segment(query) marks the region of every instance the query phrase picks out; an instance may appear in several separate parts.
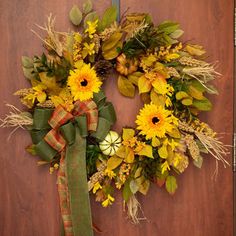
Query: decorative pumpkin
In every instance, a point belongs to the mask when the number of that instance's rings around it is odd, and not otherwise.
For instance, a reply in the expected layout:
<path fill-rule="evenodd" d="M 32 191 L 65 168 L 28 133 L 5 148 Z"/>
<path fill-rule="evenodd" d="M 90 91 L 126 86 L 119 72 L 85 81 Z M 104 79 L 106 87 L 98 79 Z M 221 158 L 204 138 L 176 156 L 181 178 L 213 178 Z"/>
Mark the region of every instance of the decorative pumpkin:
<path fill-rule="evenodd" d="M 118 133 L 114 131 L 110 131 L 103 141 L 99 143 L 100 150 L 101 150 L 104 155 L 113 156 L 117 151 L 121 145 L 121 138 Z"/>
<path fill-rule="evenodd" d="M 118 58 L 117 56 L 117 61 L 116 70 L 121 74 L 127 76 L 127 75 L 132 73 L 136 71 L 137 71 L 138 67 L 138 61 L 134 59 L 127 59 L 125 55 L 126 54 L 121 54 Z"/>

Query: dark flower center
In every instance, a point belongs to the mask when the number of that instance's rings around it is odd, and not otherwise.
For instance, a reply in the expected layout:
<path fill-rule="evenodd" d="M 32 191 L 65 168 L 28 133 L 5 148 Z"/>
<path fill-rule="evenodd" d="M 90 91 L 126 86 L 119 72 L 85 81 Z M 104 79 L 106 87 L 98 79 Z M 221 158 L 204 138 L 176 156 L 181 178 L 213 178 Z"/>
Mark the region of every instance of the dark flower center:
<path fill-rule="evenodd" d="M 152 123 L 155 124 L 159 122 L 160 121 L 158 117 L 153 117 L 152 119 Z"/>
<path fill-rule="evenodd" d="M 81 86 L 85 86 L 83 87 L 87 86 L 88 82 L 85 78 L 84 80 L 80 82 Z"/>
<path fill-rule="evenodd" d="M 126 68 L 129 68 L 130 67 L 130 63 L 128 62 L 125 63 Z"/>

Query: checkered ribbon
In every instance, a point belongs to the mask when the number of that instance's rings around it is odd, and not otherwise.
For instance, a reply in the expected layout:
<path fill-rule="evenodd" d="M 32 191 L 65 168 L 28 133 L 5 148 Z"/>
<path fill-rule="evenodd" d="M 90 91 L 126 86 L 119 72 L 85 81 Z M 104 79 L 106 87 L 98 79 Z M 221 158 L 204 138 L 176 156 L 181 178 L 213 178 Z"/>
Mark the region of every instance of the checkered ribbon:
<path fill-rule="evenodd" d="M 98 111 L 96 103 L 93 101 L 86 101 L 82 102 L 80 101 L 76 101 L 74 105 L 74 109 L 72 114 L 75 116 L 79 116 L 83 114 L 86 114 L 87 118 L 87 124 L 88 130 L 92 131 L 96 131 L 97 130 L 98 118 Z"/>
<path fill-rule="evenodd" d="M 96 131 L 97 127 L 98 117 L 98 112 L 96 103 L 93 101 L 84 101 L 86 102 L 77 101 L 75 104 L 75 108 L 72 113 L 72 114 L 66 111 L 61 105 L 57 106 L 48 122 L 52 129 L 48 132 L 44 138 L 45 141 L 54 149 L 59 152 L 60 152 L 64 149 L 66 145 L 66 141 L 60 133 L 59 130 L 60 127 L 65 124 L 71 120 L 75 117 L 86 114 L 87 120 L 87 129 L 90 131 Z"/>

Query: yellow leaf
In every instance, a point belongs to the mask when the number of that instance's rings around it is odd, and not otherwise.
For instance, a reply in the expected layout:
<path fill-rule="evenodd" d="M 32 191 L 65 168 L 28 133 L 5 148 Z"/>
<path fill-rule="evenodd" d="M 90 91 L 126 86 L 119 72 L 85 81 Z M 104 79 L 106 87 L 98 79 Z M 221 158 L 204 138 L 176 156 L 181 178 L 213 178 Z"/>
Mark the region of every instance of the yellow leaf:
<path fill-rule="evenodd" d="M 154 79 L 156 80 L 152 82 L 152 85 L 155 89 L 155 93 L 156 92 L 159 94 L 164 95 L 168 92 L 167 87 L 167 82 L 163 76 L 161 75 L 156 79 Z"/>
<path fill-rule="evenodd" d="M 152 146 L 148 145 L 145 145 L 143 149 L 137 153 L 139 154 L 137 155 L 141 155 L 146 156 L 150 158 L 155 158 L 153 157 Z"/>
<path fill-rule="evenodd" d="M 134 97 L 135 93 L 135 87 L 126 77 L 120 76 L 118 78 L 118 88 L 121 94 L 128 97 Z"/>
<path fill-rule="evenodd" d="M 121 147 L 117 150 L 116 155 L 119 157 L 124 159 L 126 156 L 126 147 L 122 145 L 123 146 L 119 146 Z"/>
<path fill-rule="evenodd" d="M 120 53 L 118 49 L 119 48 L 121 49 L 123 44 L 122 44 L 121 40 L 120 42 L 118 42 L 116 46 L 113 48 L 107 51 L 105 51 L 102 53 L 104 58 L 107 60 L 111 60 L 117 57 L 119 54 Z"/>
<path fill-rule="evenodd" d="M 169 135 L 174 138 L 181 138 L 181 135 L 178 129 L 176 128 L 172 128 L 172 130 L 167 132 L 168 134 Z"/>
<path fill-rule="evenodd" d="M 105 52 L 109 51 L 115 47 L 118 43 L 119 41 L 122 37 L 122 33 L 118 32 L 116 32 L 112 35 L 111 36 L 111 37 L 103 43 L 102 47 L 102 51 Z"/>
<path fill-rule="evenodd" d="M 137 177 L 136 182 L 139 188 L 139 192 L 143 194 L 144 195 L 146 195 L 149 189 L 150 185 L 150 181 L 143 176 L 142 176 L 138 178 Z"/>
<path fill-rule="evenodd" d="M 189 98 L 189 96 L 186 92 L 182 91 L 180 91 L 176 93 L 176 98 L 177 100 L 181 100 L 185 98 Z"/>
<path fill-rule="evenodd" d="M 198 100 L 203 100 L 206 98 L 203 96 L 203 92 L 202 92 L 198 90 L 194 87 L 190 85 L 188 88 L 188 91 L 189 95 Z"/>
<path fill-rule="evenodd" d="M 176 53 L 170 53 L 172 54 L 167 54 L 165 58 L 166 61 L 168 62 L 172 60 L 174 60 L 180 57 L 180 55 Z"/>
<path fill-rule="evenodd" d="M 166 102 L 165 96 L 158 94 L 153 90 L 152 89 L 150 96 L 152 102 L 159 107 L 160 106 L 164 107 L 165 105 L 165 100 Z"/>
<path fill-rule="evenodd" d="M 138 81 L 139 94 L 140 93 L 145 93 L 150 91 L 152 86 L 150 82 L 145 76 L 141 76 Z"/>
<path fill-rule="evenodd" d="M 50 94 L 57 95 L 60 91 L 61 89 L 56 82 L 56 78 L 54 76 L 52 77 L 48 77 L 46 72 L 43 72 L 39 73 L 39 76 L 42 83 L 44 85 L 50 90 Z"/>
<path fill-rule="evenodd" d="M 166 159 L 168 156 L 167 148 L 166 145 L 162 145 L 158 150 L 158 153 L 161 158 Z"/>
<path fill-rule="evenodd" d="M 128 76 L 129 81 L 133 83 L 134 85 L 138 86 L 138 84 L 139 78 L 144 74 L 141 72 L 135 72 L 129 75 Z"/>
<path fill-rule="evenodd" d="M 140 177 L 142 173 L 143 169 L 144 168 L 140 167 L 135 171 L 134 178 L 136 179 Z"/>
<path fill-rule="evenodd" d="M 134 156 L 135 158 L 133 150 L 131 148 L 127 148 L 127 155 L 125 159 L 126 162 L 129 163 L 133 163 L 134 161 Z"/>
<path fill-rule="evenodd" d="M 40 81 L 34 78 L 30 80 L 32 87 L 35 87 L 40 84 Z"/>
<path fill-rule="evenodd" d="M 190 96 L 189 98 L 185 98 L 182 100 L 181 101 L 182 104 L 186 106 L 188 106 L 192 105 L 193 101 L 193 100 Z"/>
<path fill-rule="evenodd" d="M 107 162 L 107 169 L 112 170 L 116 168 L 121 164 L 123 160 L 119 157 L 115 155 L 111 157 L 110 157 Z"/>
<path fill-rule="evenodd" d="M 125 141 L 134 137 L 135 133 L 136 132 L 132 129 L 123 128 L 123 133 L 122 137 L 124 141 Z"/>
<path fill-rule="evenodd" d="M 161 144 L 159 139 L 155 137 L 153 138 L 152 139 L 152 146 L 155 147 L 160 146 L 160 144 Z"/>
<path fill-rule="evenodd" d="M 205 54 L 206 52 L 202 46 L 198 45 L 192 45 L 190 44 L 186 46 L 185 49 L 190 55 L 195 56 L 201 56 Z"/>
<path fill-rule="evenodd" d="M 150 104 L 151 100 L 150 98 L 150 94 L 148 93 L 143 93 L 141 94 L 140 95 L 140 96 L 144 104 Z"/>

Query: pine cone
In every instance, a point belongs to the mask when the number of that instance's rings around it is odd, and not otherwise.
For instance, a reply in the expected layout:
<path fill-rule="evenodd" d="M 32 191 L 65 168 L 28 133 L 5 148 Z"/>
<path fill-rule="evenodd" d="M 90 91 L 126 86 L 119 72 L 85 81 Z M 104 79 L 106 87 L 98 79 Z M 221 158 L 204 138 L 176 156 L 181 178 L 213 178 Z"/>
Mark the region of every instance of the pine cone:
<path fill-rule="evenodd" d="M 103 78 L 107 77 L 113 67 L 112 63 L 108 62 L 110 61 L 103 60 L 101 60 L 97 62 L 96 63 L 94 67 L 98 76 L 100 76 L 103 80 Z"/>

